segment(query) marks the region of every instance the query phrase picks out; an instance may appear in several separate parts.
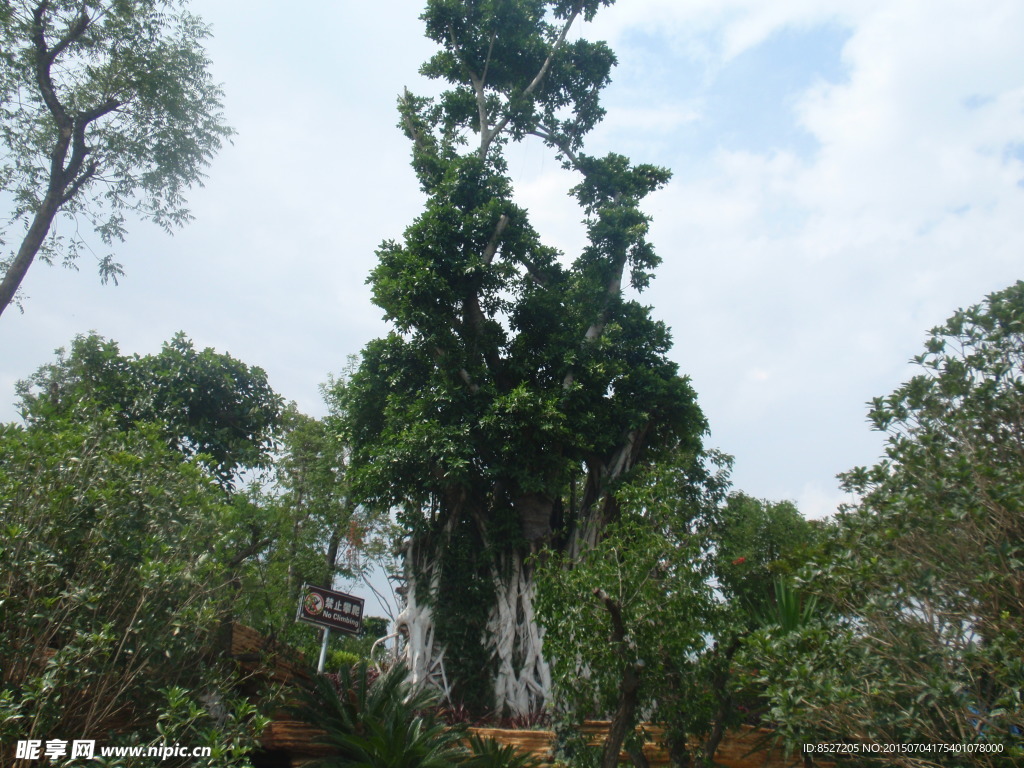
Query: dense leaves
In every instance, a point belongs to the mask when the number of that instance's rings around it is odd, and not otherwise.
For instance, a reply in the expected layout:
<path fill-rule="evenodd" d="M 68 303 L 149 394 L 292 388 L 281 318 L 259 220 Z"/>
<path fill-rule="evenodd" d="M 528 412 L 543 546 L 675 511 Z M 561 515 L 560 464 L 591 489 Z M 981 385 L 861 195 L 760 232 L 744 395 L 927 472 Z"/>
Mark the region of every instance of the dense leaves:
<path fill-rule="evenodd" d="M 351 667 L 345 667 L 336 675 L 317 677 L 309 688 L 299 691 L 299 702 L 290 708 L 293 714 L 317 728 L 320 733 L 318 741 L 331 749 L 331 755 L 312 764 L 324 768 L 359 765 L 368 768 L 453 768 L 458 765 L 474 768 L 533 768 L 538 762 L 528 755 L 520 755 L 512 748 L 474 734 L 467 736 L 464 727 L 444 723 L 436 717 L 436 696 L 429 691 L 413 689 L 407 682 L 408 669 L 399 664 L 383 671 L 371 668 L 365 660 Z"/>
<path fill-rule="evenodd" d="M 403 242 L 386 241 L 371 280 L 376 300 L 398 331 L 370 345 L 352 382 L 348 407 L 353 420 L 354 462 L 362 496 L 383 505 L 408 504 L 425 508 L 460 486 L 479 498 L 496 492 L 507 504 L 532 493 L 552 500 L 562 492 L 571 466 L 608 457 L 619 448 L 622 434 L 656 424 L 688 430 L 703 426 L 689 389 L 665 356 L 670 343 L 666 329 L 650 319 L 646 309 L 621 297 L 620 275 L 627 262 L 640 275 L 657 262 L 644 238 L 647 219 L 636 207 L 643 195 L 664 183 L 668 173 L 645 166 L 634 169 L 621 157 L 579 163 L 593 243 L 570 269 L 563 267 L 556 252 L 542 245 L 523 211 L 512 202 L 512 187 L 497 149 L 481 138 L 488 152 L 462 155 L 446 126 L 456 119 L 447 103 L 405 98 L 402 103 L 406 129 L 420 153 L 433 154 L 437 177 L 420 176 L 430 194 L 425 211 L 406 232 Z M 565 53 L 544 16 L 545 3 L 452 4 L 436 2 L 425 13 L 429 33 L 447 47 L 437 61 L 455 59 L 450 68 L 428 64 L 427 73 L 472 87 L 483 100 L 485 119 L 476 111 L 465 122 L 479 130 L 510 116 L 504 100 L 490 105 L 491 92 L 545 108 L 563 98 L 549 89 L 530 91 L 526 70 L 537 74 L 550 56 L 549 77 L 565 66 Z M 589 67 L 587 84 L 573 90 L 574 96 L 601 89 L 607 68 Z"/>
<path fill-rule="evenodd" d="M 762 691 L 738 663 L 746 638 L 761 625 L 790 622 L 795 604 L 798 617 L 817 604 L 801 601 L 782 577 L 805 560 L 822 538 L 790 502 L 770 503 L 735 492 L 727 497 L 729 457 L 684 452 L 666 456 L 642 470 L 617 493 L 622 509 L 622 519 L 606 528 L 597 544 L 570 562 L 564 555 L 547 554 L 538 579 L 538 611 L 546 628 L 545 643 L 552 656 L 556 707 L 561 716 L 565 755 L 585 765 L 579 726 L 584 718 L 614 715 L 602 762 L 613 766 L 621 744 L 640 718 L 664 725 L 665 743 L 674 766 L 711 765 L 724 731 L 759 713 Z"/>
<path fill-rule="evenodd" d="M 704 658 L 709 652 L 709 634 L 719 629 L 721 609 L 713 590 L 713 534 L 726 482 L 726 468 L 715 471 L 715 457 L 683 453 L 649 468 L 619 492 L 623 517 L 607 527 L 598 543 L 571 560 L 563 554 L 545 553 L 538 579 L 537 609 L 546 629 L 545 644 L 551 656 L 556 705 L 563 729 L 577 732 L 584 719 L 615 713 L 602 764 L 615 765 L 623 739 L 632 732 L 641 716 L 660 722 L 672 721 L 684 746 L 689 733 L 704 734 L 714 715 L 710 700 L 702 688 Z M 579 758 L 584 748 L 579 736 L 564 741 L 565 756 Z"/>
<path fill-rule="evenodd" d="M 301 702 L 294 709 L 295 714 L 321 730 L 320 742 L 331 748 L 333 754 L 317 763 L 322 766 L 346 766 L 355 764 L 370 767 L 447 768 L 461 751 L 458 747 L 459 733 L 447 730 L 427 713 L 420 713 L 433 703 L 432 695 L 424 691 L 412 692 L 405 682 L 407 670 L 398 664 L 380 675 L 365 662 L 351 668 L 342 668 L 336 680 L 325 676 L 316 677 L 312 689 L 300 692 Z"/>
<path fill-rule="evenodd" d="M 222 555 L 227 513 L 223 494 L 201 468 L 168 447 L 158 427 L 147 424 L 124 430 L 109 413 L 88 420 L 55 418 L 26 427 L 0 426 L 0 749 L 7 765 L 17 738 L 48 739 L 67 734 L 122 743 L 177 741 L 213 747 L 212 764 L 227 765 L 241 761 L 265 721 L 235 695 L 233 675 L 216 657 L 213 643 L 227 580 Z M 215 718 L 209 704 L 218 701 L 225 716 Z"/>
<path fill-rule="evenodd" d="M 1001 754 L 980 751 L 970 756 L 933 754 L 886 756 L 885 765 L 998 765 L 1021 755 L 1024 723 L 1024 451 L 1024 282 L 989 296 L 983 304 L 960 311 L 930 334 L 925 353 L 913 359 L 921 372 L 889 396 L 872 401 L 871 422 L 889 435 L 885 459 L 872 468 L 858 468 L 844 476 L 847 487 L 861 495 L 863 501 L 839 517 L 840 552 L 809 575 L 808 587 L 830 599 L 839 612 L 831 621 L 813 623 L 798 632 L 776 632 L 759 639 L 765 680 L 769 681 L 774 715 L 794 742 L 829 739 L 881 743 L 980 744 L 1004 749 Z"/>
<path fill-rule="evenodd" d="M 230 485 L 242 471 L 266 466 L 281 422 L 282 399 L 270 388 L 264 371 L 208 348 L 198 352 L 190 341 L 180 332 L 156 355 L 122 356 L 116 343 L 93 334 L 75 338 L 69 354 L 59 349 L 56 361 L 41 368 L 34 376 L 19 385 L 23 416 L 29 424 L 41 424 L 50 418 L 89 419 L 98 411 L 110 413 L 118 425 L 127 430 L 140 423 L 158 423 L 169 444 L 189 457 L 199 456 L 221 484 Z"/>
<path fill-rule="evenodd" d="M 715 531 L 715 569 L 717 582 L 725 597 L 733 601 L 757 623 L 757 617 L 773 612 L 779 596 L 777 585 L 788 585 L 788 577 L 814 555 L 821 554 L 831 529 L 828 524 L 820 521 L 806 521 L 791 501 L 773 502 L 762 500 L 738 492 L 730 494 L 720 512 L 720 522 Z"/>

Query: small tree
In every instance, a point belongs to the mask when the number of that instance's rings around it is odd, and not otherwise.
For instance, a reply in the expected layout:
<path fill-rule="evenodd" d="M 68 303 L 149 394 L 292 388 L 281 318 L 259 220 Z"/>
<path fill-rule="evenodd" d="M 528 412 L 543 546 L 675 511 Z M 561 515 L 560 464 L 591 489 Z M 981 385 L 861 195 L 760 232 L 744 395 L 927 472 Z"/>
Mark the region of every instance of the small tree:
<path fill-rule="evenodd" d="M 771 608 L 775 598 L 776 576 L 790 576 L 820 548 L 826 535 L 827 525 L 806 520 L 793 503 L 788 501 L 776 502 L 754 498 L 741 492 L 730 493 L 721 511 L 721 521 L 715 533 L 716 562 L 715 569 L 718 584 L 730 601 L 736 602 L 753 619 Z"/>
<path fill-rule="evenodd" d="M 53 419 L 91 419 L 97 410 L 108 412 L 122 429 L 130 429 L 139 423 L 158 424 L 169 445 L 188 457 L 199 457 L 222 486 L 229 487 L 244 471 L 267 467 L 282 423 L 282 400 L 269 385 L 264 370 L 208 348 L 198 352 L 182 332 L 177 334 L 157 354 L 122 356 L 117 343 L 92 334 L 74 338 L 69 353 L 57 349 L 57 360 L 40 368 L 31 378 L 18 384 L 22 415 L 28 424 L 41 424 Z"/>
<path fill-rule="evenodd" d="M 632 754 L 639 756 L 639 747 L 632 735 L 641 713 L 667 725 L 669 748 L 675 763 L 688 766 L 687 737 L 708 733 L 717 713 L 708 680 L 715 633 L 721 630 L 725 612 L 713 589 L 714 533 L 727 480 L 725 468 L 713 473 L 715 458 L 683 452 L 668 461 L 645 469 L 617 493 L 622 507 L 622 518 L 606 528 L 599 542 L 571 560 L 562 553 L 544 553 L 538 580 L 537 608 L 545 629 L 545 644 L 553 665 L 554 703 L 562 728 L 577 733 L 585 717 L 613 715 L 601 762 L 604 768 L 615 768 L 623 742 Z M 570 752 L 582 744 L 567 744 Z"/>
<path fill-rule="evenodd" d="M 759 703 L 760 692 L 739 669 L 745 639 L 760 626 L 775 621 L 777 594 L 791 594 L 778 576 L 804 561 L 818 537 L 792 504 L 761 501 L 738 492 L 727 496 L 729 458 L 716 454 L 695 456 L 683 452 L 646 467 L 617 492 L 622 510 L 622 520 L 608 527 L 597 545 L 570 562 L 562 555 L 548 555 L 538 577 L 538 611 L 545 628 L 545 644 L 552 658 L 556 707 L 574 732 L 585 716 L 614 716 L 602 758 L 603 766 L 613 767 L 624 741 L 638 764 L 643 764 L 630 736 L 640 713 L 665 727 L 665 741 L 673 766 L 713 766 L 715 754 L 726 730 L 741 723 Z"/>
<path fill-rule="evenodd" d="M 922 371 L 888 397 L 874 399 L 869 415 L 875 427 L 888 433 L 885 459 L 872 468 L 858 468 L 843 476 L 847 488 L 861 495 L 861 502 L 839 516 L 840 551 L 807 574 L 809 588 L 826 596 L 839 609 L 836 621 L 761 637 L 759 660 L 772 699 L 772 715 L 793 743 L 826 740 L 974 745 L 970 765 L 1001 765 L 1024 756 L 1024 513 L 1024 283 L 1020 282 L 961 312 L 930 333 L 925 352 L 913 360 Z M 963 753 L 879 754 L 878 763 L 903 766 L 963 765 Z"/>
<path fill-rule="evenodd" d="M 224 560 L 232 556 L 224 495 L 203 469 L 168 447 L 157 424 L 139 424 L 124 430 L 112 414 L 93 409 L 89 418 L 81 411 L 76 419 L 55 418 L 26 427 L 0 425 L 0 763 L 12 765 L 17 740 L 78 737 L 99 738 L 105 744 L 181 743 L 211 746 L 212 758 L 188 765 L 242 765 L 267 721 L 236 693 L 236 674 L 214 649 L 228 578 Z"/>
<path fill-rule="evenodd" d="M 211 81 L 202 42 L 209 30 L 177 0 L 3 0 L 0 7 L 0 189 L 11 196 L 15 207 L 0 233 L 0 245 L 13 224 L 25 225 L 9 258 L 0 259 L 0 314 L 10 305 L 35 257 L 72 266 L 85 242 L 74 232 L 65 239 L 51 228 L 59 212 L 95 231 L 105 245 L 124 238 L 127 213 L 151 219 L 169 232 L 190 220 L 183 193 L 202 181 L 204 168 L 232 131 L 223 124 L 220 88 Z M 100 259 L 99 270 L 103 282 L 123 273 L 109 254 Z"/>

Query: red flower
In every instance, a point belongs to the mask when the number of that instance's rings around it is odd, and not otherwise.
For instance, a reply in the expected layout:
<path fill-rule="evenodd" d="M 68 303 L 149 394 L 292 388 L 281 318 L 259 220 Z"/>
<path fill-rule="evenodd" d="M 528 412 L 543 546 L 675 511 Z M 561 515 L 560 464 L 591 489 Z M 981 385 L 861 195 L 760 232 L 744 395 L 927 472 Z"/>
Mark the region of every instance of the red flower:
<path fill-rule="evenodd" d="M 747 561 L 745 557 L 740 557 L 736 559 L 732 561 L 733 566 L 734 565 L 739 565 Z"/>

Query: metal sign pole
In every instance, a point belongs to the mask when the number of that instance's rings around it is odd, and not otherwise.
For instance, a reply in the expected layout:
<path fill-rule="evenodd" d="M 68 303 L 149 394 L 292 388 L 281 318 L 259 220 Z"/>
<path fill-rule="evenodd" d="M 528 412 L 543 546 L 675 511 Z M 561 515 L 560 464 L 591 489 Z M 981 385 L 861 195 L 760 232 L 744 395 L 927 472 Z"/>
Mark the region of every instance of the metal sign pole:
<path fill-rule="evenodd" d="M 327 651 L 330 632 L 330 627 L 324 627 L 323 634 L 323 639 L 319 657 L 317 672 L 321 674 L 324 672 Z"/>
<path fill-rule="evenodd" d="M 359 634 L 362 628 L 365 603 L 364 599 L 344 593 L 310 585 L 304 584 L 300 593 L 296 616 L 296 620 L 317 625 L 323 628 L 322 644 L 317 669 L 318 674 L 324 672 L 331 629 L 350 634 Z"/>

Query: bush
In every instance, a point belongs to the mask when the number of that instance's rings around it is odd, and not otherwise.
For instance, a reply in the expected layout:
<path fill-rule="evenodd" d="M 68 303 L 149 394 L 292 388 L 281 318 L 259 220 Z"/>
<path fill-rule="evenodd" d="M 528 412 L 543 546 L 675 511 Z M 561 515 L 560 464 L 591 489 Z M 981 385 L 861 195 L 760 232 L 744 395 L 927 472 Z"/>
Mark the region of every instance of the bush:
<path fill-rule="evenodd" d="M 839 515 L 839 554 L 807 575 L 807 586 L 836 606 L 832 620 L 808 624 L 798 632 L 766 632 L 749 646 L 772 694 L 772 714 L 793 743 L 847 740 L 880 743 L 975 744 L 1002 752 L 975 752 L 966 761 L 961 754 L 928 753 L 884 756 L 879 763 L 898 766 L 1004 765 L 1024 757 L 1024 489 L 1024 282 L 1020 282 L 959 313 L 931 333 L 924 353 L 913 360 L 921 372 L 888 397 L 874 399 L 870 415 L 875 428 L 888 432 L 886 458 L 874 467 L 856 469 L 844 476 L 846 487 L 861 496 L 861 503 Z"/>
<path fill-rule="evenodd" d="M 234 696 L 232 672 L 209 654 L 226 578 L 217 557 L 224 495 L 207 473 L 168 447 L 159 427 L 140 425 L 125 431 L 104 414 L 78 415 L 73 421 L 55 419 L 32 427 L 0 426 L 0 665 L 0 764 L 11 764 L 14 744 L 18 739 L 92 738 L 101 743 L 162 743 L 166 737 L 215 749 L 211 764 L 230 765 L 241 761 L 265 721 Z"/>

